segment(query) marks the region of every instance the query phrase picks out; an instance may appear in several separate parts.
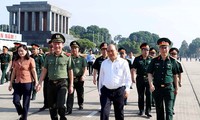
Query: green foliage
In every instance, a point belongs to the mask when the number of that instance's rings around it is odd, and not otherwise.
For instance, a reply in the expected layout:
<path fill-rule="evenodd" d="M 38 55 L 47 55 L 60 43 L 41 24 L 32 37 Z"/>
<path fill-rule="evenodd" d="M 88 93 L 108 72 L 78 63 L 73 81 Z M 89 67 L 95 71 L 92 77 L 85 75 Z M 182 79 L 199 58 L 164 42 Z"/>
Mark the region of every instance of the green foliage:
<path fill-rule="evenodd" d="M 182 57 L 187 57 L 188 55 L 188 47 L 189 49 L 188 43 L 184 40 L 182 43 L 182 44 L 179 50 L 179 55 Z"/>
<path fill-rule="evenodd" d="M 80 51 L 81 53 L 85 53 L 88 49 L 92 49 L 95 48 L 95 44 L 94 43 L 87 39 L 80 39 L 76 41 L 80 44 Z"/>

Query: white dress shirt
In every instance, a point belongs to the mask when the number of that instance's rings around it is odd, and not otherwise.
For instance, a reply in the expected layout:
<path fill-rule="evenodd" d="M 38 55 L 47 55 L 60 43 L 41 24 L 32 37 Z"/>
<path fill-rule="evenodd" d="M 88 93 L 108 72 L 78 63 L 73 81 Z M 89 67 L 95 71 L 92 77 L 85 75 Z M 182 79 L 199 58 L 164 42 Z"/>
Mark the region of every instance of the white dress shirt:
<path fill-rule="evenodd" d="M 131 78 L 130 69 L 127 60 L 123 59 L 124 58 L 117 57 L 117 59 L 112 62 L 109 58 L 103 61 L 101 65 L 100 73 L 99 78 L 99 89 L 100 95 L 101 93 L 100 89 L 104 86 L 109 89 L 116 89 L 120 87 L 124 86 L 126 87 L 126 91 L 130 91 L 131 82 Z"/>

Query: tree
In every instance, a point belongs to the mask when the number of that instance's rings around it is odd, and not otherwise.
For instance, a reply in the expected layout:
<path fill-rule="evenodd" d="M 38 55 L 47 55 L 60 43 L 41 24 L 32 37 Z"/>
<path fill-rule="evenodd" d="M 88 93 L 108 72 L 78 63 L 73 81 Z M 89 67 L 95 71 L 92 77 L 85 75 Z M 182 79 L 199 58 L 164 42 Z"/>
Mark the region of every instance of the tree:
<path fill-rule="evenodd" d="M 179 55 L 183 57 L 187 57 L 188 55 L 187 54 L 188 48 L 188 44 L 185 39 L 184 41 L 183 39 L 183 41 L 179 50 Z"/>
<path fill-rule="evenodd" d="M 94 43 L 87 39 L 80 39 L 76 41 L 80 44 L 80 51 L 81 53 L 85 53 L 88 49 L 92 49 L 96 47 L 96 45 Z"/>
<path fill-rule="evenodd" d="M 72 26 L 70 29 L 70 34 L 74 36 L 74 37 L 81 38 L 82 38 L 86 31 L 86 29 L 84 27 L 80 26 Z"/>

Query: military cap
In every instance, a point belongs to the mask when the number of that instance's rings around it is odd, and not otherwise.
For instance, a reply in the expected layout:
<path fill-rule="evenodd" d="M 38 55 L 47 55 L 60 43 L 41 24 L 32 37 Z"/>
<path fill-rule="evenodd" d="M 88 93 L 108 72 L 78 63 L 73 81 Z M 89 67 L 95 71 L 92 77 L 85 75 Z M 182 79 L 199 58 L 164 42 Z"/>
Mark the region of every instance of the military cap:
<path fill-rule="evenodd" d="M 18 42 L 14 42 L 13 44 L 18 47 L 19 46 L 22 44 Z"/>
<path fill-rule="evenodd" d="M 70 47 L 78 47 L 79 49 L 80 45 L 77 41 L 73 41 L 70 43 Z"/>
<path fill-rule="evenodd" d="M 162 46 L 167 46 L 171 45 L 171 41 L 167 38 L 160 38 L 159 40 L 158 38 L 157 45 Z"/>
<path fill-rule="evenodd" d="M 31 43 L 32 48 L 38 49 L 40 46 L 37 44 L 33 43 L 32 45 Z"/>
<path fill-rule="evenodd" d="M 6 46 L 4 46 L 2 47 L 8 49 L 8 47 Z"/>
<path fill-rule="evenodd" d="M 101 42 L 100 49 L 106 48 L 107 49 L 108 44 L 106 42 L 103 42 L 102 44 Z"/>
<path fill-rule="evenodd" d="M 51 36 L 51 41 L 54 42 L 60 42 L 65 43 L 65 38 L 62 34 L 58 33 L 56 33 Z"/>
<path fill-rule="evenodd" d="M 149 46 L 148 43 L 143 43 L 140 45 L 140 49 L 144 48 L 145 47 L 146 49 L 146 46 Z"/>
<path fill-rule="evenodd" d="M 177 48 L 173 47 L 169 50 L 169 54 L 170 53 L 175 50 L 178 54 L 179 52 L 179 50 Z"/>

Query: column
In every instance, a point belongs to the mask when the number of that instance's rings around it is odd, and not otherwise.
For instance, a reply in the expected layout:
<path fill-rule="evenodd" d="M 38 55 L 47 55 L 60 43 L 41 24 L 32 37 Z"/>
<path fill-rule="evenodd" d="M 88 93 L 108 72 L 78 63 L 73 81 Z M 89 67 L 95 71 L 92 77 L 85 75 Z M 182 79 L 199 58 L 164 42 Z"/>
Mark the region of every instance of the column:
<path fill-rule="evenodd" d="M 24 12 L 24 31 L 28 31 L 28 12 Z"/>
<path fill-rule="evenodd" d="M 43 31 L 43 12 L 39 12 L 39 31 Z"/>
<path fill-rule="evenodd" d="M 36 21 L 34 20 L 36 20 L 35 16 L 35 12 L 32 12 L 32 31 L 35 31 Z"/>
<path fill-rule="evenodd" d="M 57 14 L 57 32 L 60 32 L 60 16 L 61 15 Z"/>
<path fill-rule="evenodd" d="M 51 31 L 52 25 L 52 13 L 53 12 L 49 11 L 47 13 L 47 31 Z"/>
<path fill-rule="evenodd" d="M 11 27 L 13 24 L 13 12 L 10 12 L 9 15 L 10 15 L 9 24 Z"/>
<path fill-rule="evenodd" d="M 63 16 L 63 33 L 66 33 L 66 16 Z"/>
<path fill-rule="evenodd" d="M 69 26 L 68 28 L 69 20 L 67 16 L 66 18 L 66 29 L 65 27 L 66 31 L 66 34 L 69 34 Z"/>
<path fill-rule="evenodd" d="M 60 21 L 60 32 L 63 33 L 63 17 L 64 16 L 60 15 L 61 20 Z"/>
<path fill-rule="evenodd" d="M 57 21 L 56 17 L 56 13 L 54 11 L 54 32 L 56 32 L 56 21 Z"/>

